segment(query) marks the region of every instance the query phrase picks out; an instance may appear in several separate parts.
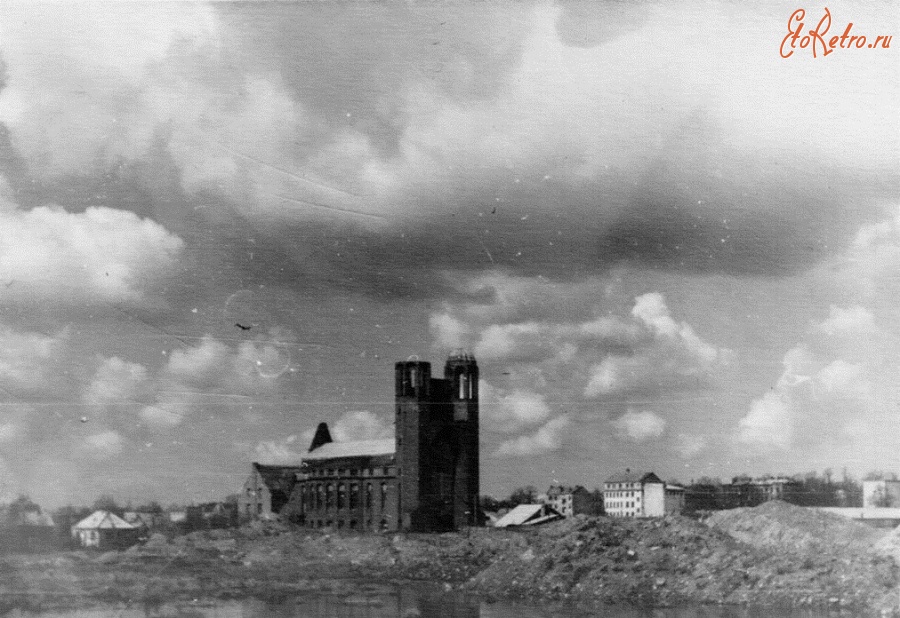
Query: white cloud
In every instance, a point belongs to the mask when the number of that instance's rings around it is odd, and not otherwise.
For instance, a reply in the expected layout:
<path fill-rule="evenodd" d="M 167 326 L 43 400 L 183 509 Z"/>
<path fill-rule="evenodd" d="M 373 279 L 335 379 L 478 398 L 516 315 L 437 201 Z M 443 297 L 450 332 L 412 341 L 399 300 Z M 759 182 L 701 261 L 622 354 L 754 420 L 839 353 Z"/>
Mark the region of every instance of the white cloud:
<path fill-rule="evenodd" d="M 6 294 L 49 297 L 57 303 L 76 302 L 81 303 L 134 301 L 141 298 L 143 285 L 168 274 L 174 265 L 183 245 L 181 240 L 153 221 L 141 218 L 131 212 L 103 207 L 91 207 L 80 213 L 69 213 L 60 208 L 43 206 L 25 211 L 6 203 L 0 205 L 0 280 L 9 285 Z"/>
<path fill-rule="evenodd" d="M 111 357 L 104 360 L 95 373 L 94 377 L 85 389 L 83 398 L 86 403 L 97 405 L 104 405 L 122 403 L 131 403 L 137 398 L 142 397 L 142 391 L 146 388 L 149 377 L 147 369 L 143 365 L 126 361 L 118 357 Z"/>
<path fill-rule="evenodd" d="M 161 401 L 144 407 L 139 412 L 139 416 L 153 428 L 162 429 L 171 429 L 181 424 L 184 420 L 186 414 L 194 403 L 196 398 L 183 393 L 181 397 L 160 397 Z"/>
<path fill-rule="evenodd" d="M 274 465 L 285 465 L 296 464 L 301 460 L 306 450 L 299 442 L 296 435 L 291 435 L 283 439 L 279 440 L 265 441 L 258 443 L 254 449 L 253 454 L 254 461 L 265 464 Z"/>
<path fill-rule="evenodd" d="M 770 392 L 753 401 L 749 413 L 740 420 L 738 438 L 740 442 L 751 446 L 774 447 L 785 449 L 790 448 L 792 439 L 794 416 L 793 404 L 782 394 Z"/>
<path fill-rule="evenodd" d="M 0 324 L 0 385 L 17 391 L 23 389 L 31 391 L 43 389 L 51 379 L 56 377 L 53 373 L 54 364 L 64 348 L 68 335 L 65 330 L 54 336 L 31 332 L 20 332 Z"/>
<path fill-rule="evenodd" d="M 833 304 L 830 308 L 829 317 L 823 321 L 813 324 L 812 329 L 813 333 L 822 333 L 832 336 L 849 336 L 863 334 L 872 331 L 875 327 L 873 314 L 864 307 L 857 305 L 844 309 Z"/>
<path fill-rule="evenodd" d="M 623 416 L 611 422 L 619 437 L 625 439 L 636 442 L 644 442 L 662 436 L 667 423 L 662 417 L 650 411 L 637 411 L 629 409 Z"/>
<path fill-rule="evenodd" d="M 525 457 L 545 454 L 560 449 L 563 445 L 563 435 L 570 423 L 568 417 L 563 415 L 550 420 L 532 434 L 521 436 L 502 442 L 497 449 L 497 456 L 504 457 Z"/>
<path fill-rule="evenodd" d="M 329 427 L 332 438 L 337 441 L 369 440 L 394 438 L 394 426 L 389 420 L 367 410 L 346 412 L 334 424 Z"/>
<path fill-rule="evenodd" d="M 551 416 L 551 411 L 543 395 L 525 389 L 515 389 L 509 392 L 492 387 L 487 381 L 481 380 L 479 384 L 479 402 L 482 421 L 502 432 L 511 433 L 519 431 L 525 427 L 546 421 Z"/>
<path fill-rule="evenodd" d="M 695 457 L 703 451 L 707 446 L 707 439 L 701 435 L 681 433 L 675 436 L 675 449 L 682 458 L 689 459 Z"/>
<path fill-rule="evenodd" d="M 95 457 L 103 459 L 111 457 L 121 453 L 124 447 L 124 439 L 118 432 L 110 430 L 88 436 L 84 440 L 84 445 L 87 451 Z"/>

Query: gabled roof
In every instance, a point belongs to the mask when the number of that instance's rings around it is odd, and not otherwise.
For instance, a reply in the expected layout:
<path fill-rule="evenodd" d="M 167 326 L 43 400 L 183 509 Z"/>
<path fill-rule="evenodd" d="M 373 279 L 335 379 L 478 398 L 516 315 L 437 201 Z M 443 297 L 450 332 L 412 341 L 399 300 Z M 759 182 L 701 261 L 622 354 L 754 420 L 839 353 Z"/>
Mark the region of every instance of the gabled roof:
<path fill-rule="evenodd" d="M 304 460 L 313 461 L 328 459 L 348 457 L 368 457 L 395 454 L 395 439 L 370 440 L 338 442 L 331 442 L 324 444 L 303 457 Z"/>
<path fill-rule="evenodd" d="M 266 486 L 273 495 L 280 493 L 289 494 L 294 486 L 297 474 L 301 469 L 299 465 L 292 466 L 280 465 L 267 465 L 254 462 L 253 467 L 259 474 Z"/>
<path fill-rule="evenodd" d="M 98 510 L 72 527 L 76 529 L 134 529 L 134 526 L 118 516 L 108 511 Z"/>
<path fill-rule="evenodd" d="M 495 523 L 495 527 L 502 527 L 528 525 L 532 525 L 564 517 L 550 506 L 542 504 L 523 504 L 515 507 Z"/>
<path fill-rule="evenodd" d="M 659 477 L 652 472 L 638 472 L 627 470 L 623 472 L 618 473 L 608 478 L 605 482 L 608 483 L 651 483 L 662 484 L 663 482 Z"/>

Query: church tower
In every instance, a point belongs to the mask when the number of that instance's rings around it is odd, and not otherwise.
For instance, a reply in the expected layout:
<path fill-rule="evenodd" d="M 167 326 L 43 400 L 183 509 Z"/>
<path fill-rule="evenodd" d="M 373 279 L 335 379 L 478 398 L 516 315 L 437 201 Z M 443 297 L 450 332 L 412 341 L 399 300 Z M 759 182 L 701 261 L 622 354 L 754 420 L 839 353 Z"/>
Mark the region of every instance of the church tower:
<path fill-rule="evenodd" d="M 422 525 L 419 521 L 423 502 L 427 502 L 427 488 L 423 487 L 421 481 L 423 472 L 428 473 L 427 453 L 429 442 L 428 437 L 423 430 L 430 424 L 431 416 L 429 406 L 431 398 L 431 363 L 408 359 L 404 362 L 397 362 L 395 366 L 395 422 L 396 460 L 398 472 L 399 510 L 399 527 L 404 530 L 418 529 Z"/>
<path fill-rule="evenodd" d="M 398 478 L 400 528 L 404 530 L 429 531 L 451 530 L 478 524 L 479 466 L 478 403 L 478 369 L 473 356 L 458 349 L 447 359 L 443 379 L 432 379 L 430 363 L 412 359 L 395 364 L 396 459 Z"/>
<path fill-rule="evenodd" d="M 451 354 L 445 365 L 445 378 L 448 388 L 453 419 L 454 453 L 454 466 L 453 529 L 477 525 L 479 509 L 479 405 L 478 388 L 479 374 L 477 365 L 473 356 L 459 348 Z"/>

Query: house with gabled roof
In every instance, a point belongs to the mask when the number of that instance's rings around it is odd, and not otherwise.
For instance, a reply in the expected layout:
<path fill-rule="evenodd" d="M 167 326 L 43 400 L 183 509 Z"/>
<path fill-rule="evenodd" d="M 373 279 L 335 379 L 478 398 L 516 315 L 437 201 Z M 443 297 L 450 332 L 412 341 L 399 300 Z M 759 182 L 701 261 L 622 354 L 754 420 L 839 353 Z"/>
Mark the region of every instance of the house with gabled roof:
<path fill-rule="evenodd" d="M 83 547 L 105 550 L 120 549 L 126 548 L 138 542 L 141 530 L 110 511 L 98 510 L 71 527 L 72 536 Z"/>

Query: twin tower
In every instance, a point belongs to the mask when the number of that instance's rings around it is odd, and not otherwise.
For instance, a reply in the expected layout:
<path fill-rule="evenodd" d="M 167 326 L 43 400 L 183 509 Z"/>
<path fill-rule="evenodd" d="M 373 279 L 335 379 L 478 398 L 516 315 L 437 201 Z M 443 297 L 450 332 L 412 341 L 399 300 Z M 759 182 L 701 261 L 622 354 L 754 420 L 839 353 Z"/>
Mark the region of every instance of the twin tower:
<path fill-rule="evenodd" d="M 396 363 L 396 456 L 398 483 L 400 528 L 408 530 L 450 530 L 479 524 L 479 441 L 478 368 L 474 358 L 463 350 L 455 350 L 445 364 L 444 379 L 431 377 L 431 363 L 414 360 Z"/>

